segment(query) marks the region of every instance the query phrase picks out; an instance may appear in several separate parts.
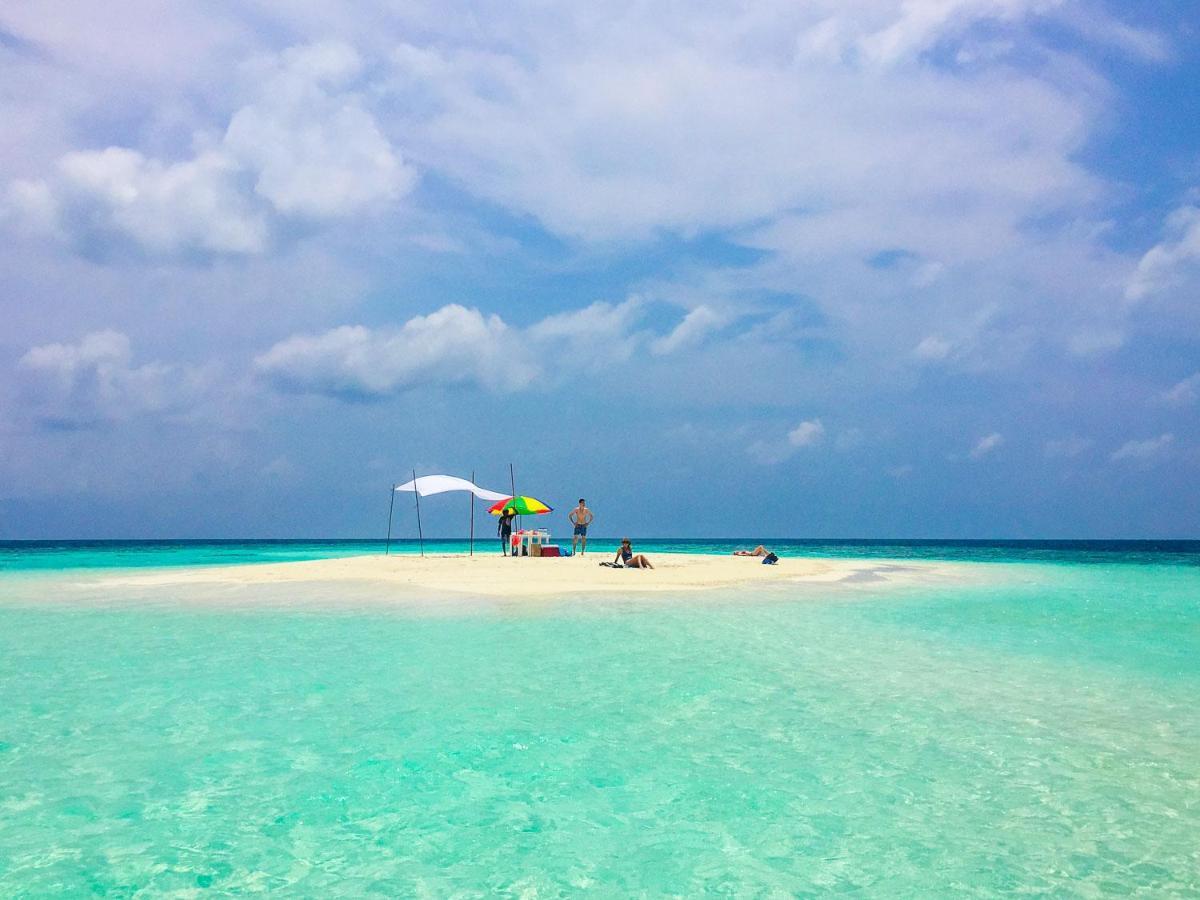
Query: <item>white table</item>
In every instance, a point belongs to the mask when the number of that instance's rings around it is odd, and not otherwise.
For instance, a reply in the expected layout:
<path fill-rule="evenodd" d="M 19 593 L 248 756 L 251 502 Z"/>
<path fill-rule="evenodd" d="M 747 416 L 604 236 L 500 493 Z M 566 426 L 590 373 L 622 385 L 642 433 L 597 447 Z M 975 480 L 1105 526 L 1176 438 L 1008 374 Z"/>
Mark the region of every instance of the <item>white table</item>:
<path fill-rule="evenodd" d="M 511 545 L 514 555 L 533 556 L 532 547 L 536 545 L 541 546 L 546 544 L 550 538 L 549 532 L 545 530 L 531 529 L 514 532 L 511 539 Z"/>

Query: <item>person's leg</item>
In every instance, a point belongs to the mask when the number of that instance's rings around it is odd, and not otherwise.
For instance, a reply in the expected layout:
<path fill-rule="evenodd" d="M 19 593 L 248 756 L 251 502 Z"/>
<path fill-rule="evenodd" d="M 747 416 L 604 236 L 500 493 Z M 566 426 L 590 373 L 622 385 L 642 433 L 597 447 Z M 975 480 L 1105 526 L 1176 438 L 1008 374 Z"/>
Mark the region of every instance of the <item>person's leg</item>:
<path fill-rule="evenodd" d="M 586 527 L 581 536 L 581 555 L 586 555 L 587 535 Z"/>
<path fill-rule="evenodd" d="M 638 566 L 641 568 L 653 569 L 653 566 L 645 555 L 640 554 L 635 558 L 638 562 Z"/>

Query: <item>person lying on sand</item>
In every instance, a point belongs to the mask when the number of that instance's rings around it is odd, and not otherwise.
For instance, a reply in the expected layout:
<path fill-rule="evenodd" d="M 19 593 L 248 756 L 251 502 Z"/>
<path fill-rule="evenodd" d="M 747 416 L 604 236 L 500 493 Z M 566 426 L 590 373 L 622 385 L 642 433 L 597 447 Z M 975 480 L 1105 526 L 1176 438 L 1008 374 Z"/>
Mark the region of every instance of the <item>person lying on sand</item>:
<path fill-rule="evenodd" d="M 614 564 L 619 558 L 623 563 L 626 568 L 642 568 L 653 569 L 654 567 L 644 554 L 633 554 L 631 543 L 628 538 L 624 538 L 621 543 L 614 558 Z"/>
<path fill-rule="evenodd" d="M 765 557 L 771 552 L 760 544 L 752 550 L 737 550 L 732 553 L 736 556 L 761 557 Z"/>

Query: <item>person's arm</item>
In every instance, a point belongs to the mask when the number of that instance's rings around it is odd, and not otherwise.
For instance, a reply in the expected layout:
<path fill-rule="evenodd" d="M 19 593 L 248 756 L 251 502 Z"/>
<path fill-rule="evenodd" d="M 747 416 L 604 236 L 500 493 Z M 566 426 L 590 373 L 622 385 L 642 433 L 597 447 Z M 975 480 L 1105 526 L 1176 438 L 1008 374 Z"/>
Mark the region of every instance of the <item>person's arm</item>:
<path fill-rule="evenodd" d="M 585 520 L 582 524 L 586 526 L 591 524 L 594 519 L 594 515 L 589 508 L 586 514 Z"/>
<path fill-rule="evenodd" d="M 574 525 L 579 524 L 576 517 L 577 512 L 577 508 L 573 508 L 568 515 L 568 518 L 571 524 Z"/>

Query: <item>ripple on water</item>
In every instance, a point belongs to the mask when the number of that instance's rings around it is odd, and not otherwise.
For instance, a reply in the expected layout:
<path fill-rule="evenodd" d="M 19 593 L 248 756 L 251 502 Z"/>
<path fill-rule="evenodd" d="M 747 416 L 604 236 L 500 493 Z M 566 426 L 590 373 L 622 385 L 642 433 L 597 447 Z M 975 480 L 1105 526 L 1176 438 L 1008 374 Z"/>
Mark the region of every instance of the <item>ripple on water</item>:
<path fill-rule="evenodd" d="M 854 603 L 813 603 L 842 589 L 833 585 L 732 604 L 578 599 L 524 610 L 498 603 L 439 617 L 361 606 L 345 611 L 0 605 L 0 895 L 282 890 L 305 894 L 567 894 L 598 887 L 609 893 L 790 894 L 831 890 L 913 895 L 1003 891 L 1183 894 L 1200 890 L 1200 720 L 1195 709 L 1198 621 L 1195 570 L 1156 568 L 1130 572 L 1033 566 L 1012 581 L 876 590 L 872 581 L 853 585 Z"/>

